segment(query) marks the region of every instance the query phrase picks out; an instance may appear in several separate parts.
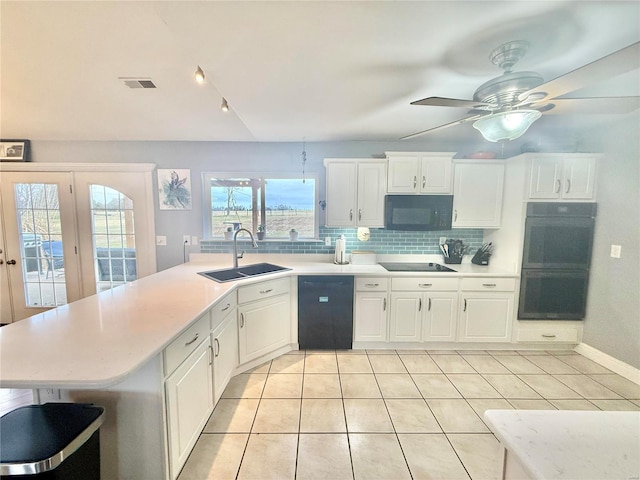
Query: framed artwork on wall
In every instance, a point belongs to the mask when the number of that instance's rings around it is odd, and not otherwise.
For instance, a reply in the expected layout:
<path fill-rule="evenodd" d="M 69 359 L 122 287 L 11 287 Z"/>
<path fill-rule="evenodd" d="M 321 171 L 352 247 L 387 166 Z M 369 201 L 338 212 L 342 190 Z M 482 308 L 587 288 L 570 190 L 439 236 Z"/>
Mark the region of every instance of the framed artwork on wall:
<path fill-rule="evenodd" d="M 159 206 L 161 210 L 192 210 L 191 189 L 191 178 L 189 169 L 158 169 Z"/>
<path fill-rule="evenodd" d="M 2 139 L 0 142 L 0 161 L 6 162 L 9 161 L 29 161 L 29 150 L 30 140 L 6 140 Z"/>

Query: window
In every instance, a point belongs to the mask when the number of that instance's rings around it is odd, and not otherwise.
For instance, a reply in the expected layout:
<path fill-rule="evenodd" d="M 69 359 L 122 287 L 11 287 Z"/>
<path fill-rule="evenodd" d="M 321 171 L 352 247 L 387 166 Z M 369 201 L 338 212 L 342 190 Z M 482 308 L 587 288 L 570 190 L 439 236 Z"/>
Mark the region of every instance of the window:
<path fill-rule="evenodd" d="M 234 229 L 241 227 L 256 233 L 260 225 L 264 226 L 267 238 L 278 239 L 288 238 L 290 229 L 297 229 L 300 238 L 318 238 L 317 228 L 318 224 L 316 205 L 316 195 L 317 182 L 315 177 L 298 178 L 269 174 L 224 174 L 204 173 L 205 221 L 205 238 L 223 238 L 225 231 L 230 227 Z"/>

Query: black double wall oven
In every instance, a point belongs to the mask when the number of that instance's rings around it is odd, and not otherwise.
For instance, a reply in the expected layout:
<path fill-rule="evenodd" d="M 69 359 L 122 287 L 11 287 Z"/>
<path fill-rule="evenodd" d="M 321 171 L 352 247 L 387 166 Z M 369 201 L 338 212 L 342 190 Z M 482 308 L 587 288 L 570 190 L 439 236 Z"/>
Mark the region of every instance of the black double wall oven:
<path fill-rule="evenodd" d="M 596 203 L 559 203 L 528 203 L 527 210 L 518 315 L 518 319 L 557 320 L 579 320 L 584 319 L 596 212 Z"/>

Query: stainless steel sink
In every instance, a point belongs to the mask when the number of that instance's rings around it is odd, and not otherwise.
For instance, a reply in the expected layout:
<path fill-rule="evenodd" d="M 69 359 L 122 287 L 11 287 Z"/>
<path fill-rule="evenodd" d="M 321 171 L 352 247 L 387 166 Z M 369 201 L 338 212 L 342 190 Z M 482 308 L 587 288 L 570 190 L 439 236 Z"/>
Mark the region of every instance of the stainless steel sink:
<path fill-rule="evenodd" d="M 205 272 L 197 272 L 201 275 L 221 283 L 235 280 L 284 271 L 291 270 L 288 268 L 268 263 L 259 263 L 241 267 L 209 271 Z"/>

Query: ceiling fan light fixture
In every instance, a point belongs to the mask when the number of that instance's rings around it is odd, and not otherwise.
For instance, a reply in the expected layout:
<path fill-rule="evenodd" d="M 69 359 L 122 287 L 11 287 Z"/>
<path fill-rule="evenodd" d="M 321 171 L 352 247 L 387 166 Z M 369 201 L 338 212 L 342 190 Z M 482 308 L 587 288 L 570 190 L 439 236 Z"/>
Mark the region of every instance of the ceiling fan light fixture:
<path fill-rule="evenodd" d="M 513 140 L 522 136 L 535 121 L 541 117 L 541 113 L 536 110 L 525 109 L 521 110 L 510 110 L 489 115 L 475 121 L 473 125 L 483 136 L 487 140 L 491 142 L 496 142 L 506 140 Z"/>
<path fill-rule="evenodd" d="M 197 70 L 195 71 L 194 76 L 195 81 L 199 84 L 203 84 L 205 80 L 205 75 L 203 71 L 200 66 L 197 66 Z"/>
<path fill-rule="evenodd" d="M 228 112 L 229 110 L 229 108 L 227 100 L 223 97 L 222 100 L 221 106 L 221 110 L 224 112 Z"/>

